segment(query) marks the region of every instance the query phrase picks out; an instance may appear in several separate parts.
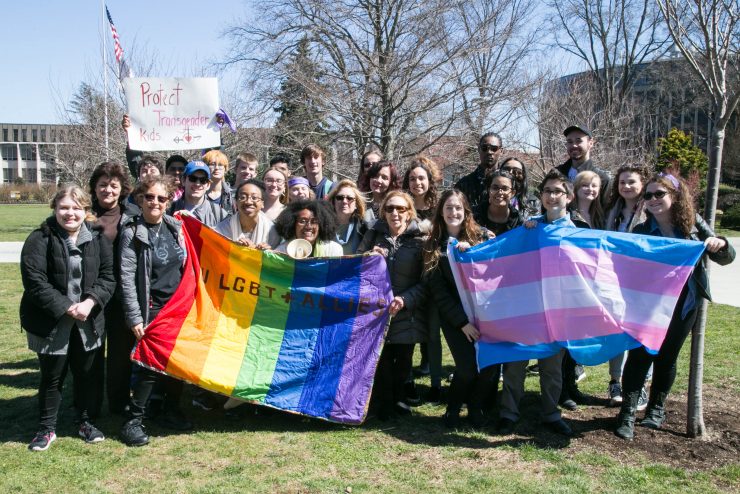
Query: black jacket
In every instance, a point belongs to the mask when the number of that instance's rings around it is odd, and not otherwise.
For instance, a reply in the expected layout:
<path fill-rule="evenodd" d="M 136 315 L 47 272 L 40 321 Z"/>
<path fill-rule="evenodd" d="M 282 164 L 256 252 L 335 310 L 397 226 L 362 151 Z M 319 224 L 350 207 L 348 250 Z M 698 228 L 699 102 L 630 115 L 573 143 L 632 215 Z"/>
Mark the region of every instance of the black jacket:
<path fill-rule="evenodd" d="M 424 236 L 416 221 L 412 221 L 404 232 L 394 240 L 390 236 L 388 225 L 385 220 L 378 220 L 365 235 L 357 253 L 370 251 L 376 245 L 388 251 L 386 259 L 394 296 L 400 296 L 404 301 L 404 306 L 391 320 L 386 342 L 406 344 L 424 342 L 428 337 L 426 304 L 427 293 L 426 284 L 422 281 L 423 265 L 422 251 Z"/>
<path fill-rule="evenodd" d="M 32 232 L 24 243 L 21 254 L 21 274 L 24 290 L 20 305 L 20 321 L 23 328 L 30 333 L 43 337 L 49 336 L 59 320 L 73 304 L 72 300 L 66 296 L 68 283 L 68 255 L 62 231 L 53 215 Z M 89 316 L 96 333 L 103 334 L 105 326 L 104 307 L 112 297 L 116 284 L 113 272 L 113 255 L 111 243 L 102 233 L 100 227 L 89 224 L 87 226 L 93 237 L 92 241 L 84 243 L 82 247 L 83 267 L 81 300 L 91 297 L 97 302 Z"/>
<path fill-rule="evenodd" d="M 724 237 L 718 237 L 726 240 L 726 247 L 715 253 L 711 253 L 707 251 L 702 255 L 693 272 L 692 276 L 698 288 L 698 295 L 711 301 L 711 297 L 708 277 L 706 269 L 706 262 L 707 257 L 713 261 L 721 265 L 726 265 L 730 263 L 735 259 L 736 253 L 729 241 Z M 698 213 L 696 215 L 696 222 L 687 239 L 702 241 L 709 237 L 717 237 L 714 232 Z M 633 229 L 632 233 L 657 236 L 661 236 L 659 229 L 655 227 L 652 216 L 648 216 L 647 221 L 638 225 Z"/>

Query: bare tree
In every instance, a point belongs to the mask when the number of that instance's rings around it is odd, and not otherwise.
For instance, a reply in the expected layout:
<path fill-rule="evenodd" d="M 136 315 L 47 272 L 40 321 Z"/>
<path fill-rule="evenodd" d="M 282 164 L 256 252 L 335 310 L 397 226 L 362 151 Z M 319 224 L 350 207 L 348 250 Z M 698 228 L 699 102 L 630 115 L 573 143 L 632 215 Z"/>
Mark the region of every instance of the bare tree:
<path fill-rule="evenodd" d="M 740 99 L 740 0 L 656 0 L 675 47 L 701 82 L 711 102 L 711 113 L 709 117 L 712 124 L 709 169 L 708 174 L 704 216 L 710 225 L 714 225 L 726 127 Z M 692 437 L 706 437 L 706 429 L 703 418 L 702 387 L 704 342 L 707 303 L 705 299 L 701 299 L 699 318 L 692 335 L 687 430 L 687 434 Z"/>
<path fill-rule="evenodd" d="M 367 145 L 375 145 L 389 157 L 403 157 L 419 153 L 447 134 L 460 131 L 458 124 L 461 110 L 467 111 L 468 126 L 482 126 L 480 115 L 486 116 L 496 104 L 516 92 L 505 86 L 518 52 L 514 44 L 529 41 L 516 30 L 523 27 L 530 0 L 469 1 L 371 0 L 280 0 L 268 4 L 254 22 L 245 22 L 228 30 L 234 48 L 223 66 L 240 65 L 245 75 L 243 87 L 252 89 L 250 104 L 253 112 L 266 112 L 274 108 L 280 87 L 286 80 L 311 95 L 311 100 L 322 109 L 329 133 L 335 142 L 353 141 L 357 153 L 363 152 Z M 305 71 L 290 70 L 289 56 L 301 42 L 307 42 L 320 80 Z M 473 75 L 467 71 L 472 67 L 478 72 Z M 475 87 L 481 96 L 472 96 Z"/>
<path fill-rule="evenodd" d="M 563 0 L 549 2 L 555 14 L 552 20 L 555 36 L 555 44 L 584 63 L 592 75 L 603 107 L 619 106 L 626 101 L 641 71 L 639 66 L 659 56 L 665 51 L 668 39 L 658 11 L 653 0 Z"/>

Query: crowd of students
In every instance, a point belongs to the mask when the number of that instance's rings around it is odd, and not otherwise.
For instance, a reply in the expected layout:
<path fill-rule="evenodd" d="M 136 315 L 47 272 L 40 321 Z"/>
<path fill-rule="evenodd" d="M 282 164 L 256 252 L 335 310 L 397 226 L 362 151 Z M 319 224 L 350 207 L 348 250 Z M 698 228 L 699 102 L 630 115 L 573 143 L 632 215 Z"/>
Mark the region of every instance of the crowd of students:
<path fill-rule="evenodd" d="M 80 437 L 92 444 L 105 438 L 95 424 L 106 395 L 109 412 L 124 416 L 119 438 L 128 445 L 141 446 L 150 442 L 143 420 L 152 419 L 165 428 L 187 431 L 194 426 L 181 410 L 184 383 L 131 364 L 129 353 L 178 286 L 186 258 L 180 223 L 171 215 L 183 209 L 231 240 L 252 248 L 271 249 L 296 256 L 337 256 L 373 252 L 385 256 L 394 296 L 389 306 L 391 320 L 376 371 L 370 410 L 380 421 L 412 413 L 411 406 L 420 402 L 414 383 L 412 360 L 415 344 L 422 344 L 422 367 L 432 381 L 427 401 L 443 403 L 441 335 L 445 338 L 455 364 L 443 419 L 445 427 L 458 427 L 463 407 L 473 428 L 496 422 L 499 433 L 510 434 L 516 427 L 527 368 L 526 360 L 477 369 L 475 344 L 481 334 L 464 312 L 447 257 L 447 243 L 454 238 L 462 250 L 520 227 L 533 228 L 539 223 L 702 240 L 709 258 L 721 264 L 730 263 L 736 254 L 725 238 L 717 237 L 694 211 L 692 195 L 680 178 L 663 174 L 650 176 L 646 167 L 637 164 L 620 167 L 613 179 L 589 159 L 593 140 L 589 129 L 573 125 L 564 131 L 569 161 L 546 175 L 535 192 L 529 187 L 527 166 L 515 157 L 501 160 L 502 140 L 494 133 L 483 134 L 478 145 L 479 166 L 450 189 L 439 194 L 440 171 L 434 162 L 422 156 L 411 161 L 403 172 L 376 149 L 362 155 L 358 179 L 333 182 L 323 175 L 324 150 L 315 145 L 305 146 L 300 155 L 304 176 L 293 176 L 287 158 L 275 157 L 259 179 L 257 158 L 248 152 L 237 155 L 234 164 L 235 184 L 226 183 L 230 159 L 216 149 L 191 162 L 178 155 L 170 156 L 162 170 L 157 159 L 127 150 L 128 167 L 109 161 L 96 167 L 85 190 L 71 184 L 60 188 L 51 202 L 53 213 L 25 242 L 20 260 L 24 292 L 20 308 L 21 322 L 28 335 L 28 347 L 38 355 L 41 372 L 38 431 L 28 447 L 35 451 L 46 450 L 54 440 L 66 369 L 72 370 L 75 408 Z M 683 290 L 661 351 L 655 356 L 640 348 L 610 360 L 610 404 L 621 406 L 616 431 L 621 438 L 633 438 L 636 410 L 647 408 L 642 425 L 658 429 L 665 420 L 665 401 L 674 379 L 677 355 L 696 318 L 698 297 L 710 298 L 703 257 Z M 538 361 L 543 423 L 550 431 L 568 436 L 574 433 L 561 416 L 560 408 L 572 410 L 589 400 L 577 388 L 577 364 L 565 351 Z M 195 387 L 190 392 L 194 405 L 208 411 L 223 406 L 225 399 Z M 310 246 L 302 254 L 289 250 L 295 238 Z M 649 395 L 646 389 L 651 364 L 654 368 Z M 501 396 L 497 396 L 501 376 L 503 381 Z"/>

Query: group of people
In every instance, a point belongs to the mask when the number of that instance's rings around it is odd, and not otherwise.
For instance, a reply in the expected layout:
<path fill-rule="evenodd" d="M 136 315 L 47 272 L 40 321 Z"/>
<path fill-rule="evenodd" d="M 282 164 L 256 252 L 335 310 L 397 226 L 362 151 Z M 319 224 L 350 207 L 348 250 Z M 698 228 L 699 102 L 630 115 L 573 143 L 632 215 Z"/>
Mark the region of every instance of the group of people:
<path fill-rule="evenodd" d="M 119 436 L 127 445 L 140 446 L 150 442 L 143 423 L 146 417 L 169 429 L 188 430 L 194 426 L 181 411 L 183 383 L 131 363 L 130 351 L 177 289 L 186 259 L 180 223 L 171 215 L 184 210 L 224 236 L 247 247 L 290 253 L 290 242 L 299 239 L 311 247 L 301 255 L 319 257 L 374 253 L 385 256 L 394 296 L 388 307 L 391 319 L 377 367 L 370 410 L 380 421 L 411 414 L 411 406 L 419 402 L 411 366 L 415 345 L 422 344 L 422 364 L 431 377 L 428 401 L 442 402 L 442 334 L 456 364 L 442 420 L 447 427 L 458 427 L 463 406 L 473 427 L 484 427 L 498 407 L 498 431 L 511 434 L 518 420 L 528 362 L 514 362 L 477 369 L 475 344 L 481 334 L 464 312 L 447 257 L 447 242 L 456 238 L 458 249 L 465 249 L 519 227 L 531 228 L 541 223 L 703 240 L 709 257 L 719 263 L 730 263 L 736 254 L 725 238 L 717 237 L 694 211 L 692 195 L 680 178 L 663 174 L 650 177 L 644 165 L 623 165 L 613 179 L 589 160 L 593 139 L 588 128 L 573 126 L 564 131 L 569 161 L 546 174 L 536 193 L 528 185 L 527 166 L 516 158 L 501 159 L 502 139 L 492 132 L 482 136 L 478 146 L 479 166 L 450 189 L 439 194 L 440 171 L 432 159 L 415 157 L 402 172 L 376 149 L 361 156 L 359 177 L 333 182 L 323 175 L 324 150 L 308 144 L 299 155 L 305 176 L 293 176 L 287 158 L 276 156 L 258 179 L 258 158 L 247 152 L 238 155 L 234 163 L 235 184 L 226 182 L 230 159 L 220 150 L 210 150 L 194 162 L 173 154 L 162 168 L 156 158 L 127 150 L 128 167 L 112 162 L 101 163 L 92 173 L 87 191 L 76 185 L 62 185 L 50 203 L 54 213 L 26 239 L 20 259 L 24 292 L 19 311 L 30 349 L 38 354 L 41 373 L 38 432 L 28 447 L 34 451 L 46 450 L 54 440 L 63 382 L 69 367 L 74 379 L 74 404 L 80 437 L 92 444 L 105 438 L 95 424 L 106 395 L 109 412 L 124 416 Z M 681 294 L 664 345 L 656 356 L 638 348 L 610 362 L 610 399 L 621 407 L 616 434 L 627 439 L 633 437 L 636 412 L 650 366 L 654 367 L 644 426 L 659 428 L 665 419 L 665 401 L 674 379 L 677 355 L 694 321 L 699 297 L 710 298 L 703 257 Z M 577 388 L 576 363 L 565 351 L 537 362 L 542 398 L 542 422 L 553 432 L 569 436 L 573 431 L 560 415 L 560 408 L 574 409 L 584 398 Z M 196 387 L 191 390 L 193 405 L 209 411 L 224 404 L 224 398 Z M 496 395 L 503 374 L 501 398 Z"/>

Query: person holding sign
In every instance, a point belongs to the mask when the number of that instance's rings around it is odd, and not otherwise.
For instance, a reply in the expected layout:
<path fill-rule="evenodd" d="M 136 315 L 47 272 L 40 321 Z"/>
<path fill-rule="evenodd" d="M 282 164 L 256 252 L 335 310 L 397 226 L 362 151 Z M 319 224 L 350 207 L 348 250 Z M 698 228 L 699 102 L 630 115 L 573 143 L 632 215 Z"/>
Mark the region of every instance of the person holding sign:
<path fill-rule="evenodd" d="M 184 188 L 183 196 L 174 202 L 167 213 L 171 215 L 178 211 L 184 210 L 189 212 L 193 215 L 206 226 L 213 227 L 228 216 L 228 213 L 217 204 L 207 200 L 206 195 L 211 183 L 211 173 L 209 168 L 203 161 L 191 161 L 185 168 L 183 173 L 182 184 Z"/>

